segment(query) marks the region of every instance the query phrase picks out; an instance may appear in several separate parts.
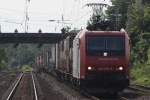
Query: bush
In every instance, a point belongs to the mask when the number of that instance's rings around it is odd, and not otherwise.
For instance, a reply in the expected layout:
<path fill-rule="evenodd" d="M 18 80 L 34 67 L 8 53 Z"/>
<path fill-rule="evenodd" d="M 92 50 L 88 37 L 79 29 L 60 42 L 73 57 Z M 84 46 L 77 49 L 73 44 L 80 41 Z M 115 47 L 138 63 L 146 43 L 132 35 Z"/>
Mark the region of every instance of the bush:
<path fill-rule="evenodd" d="M 141 64 L 134 66 L 131 70 L 131 76 L 130 74 L 131 78 L 131 84 L 137 84 L 146 85 L 150 85 L 150 77 L 149 79 L 150 75 L 150 68 L 148 64 L 147 63 L 145 64 Z"/>
<path fill-rule="evenodd" d="M 29 72 L 33 70 L 31 66 L 27 65 L 23 65 L 21 68 L 21 71 L 24 72 Z"/>

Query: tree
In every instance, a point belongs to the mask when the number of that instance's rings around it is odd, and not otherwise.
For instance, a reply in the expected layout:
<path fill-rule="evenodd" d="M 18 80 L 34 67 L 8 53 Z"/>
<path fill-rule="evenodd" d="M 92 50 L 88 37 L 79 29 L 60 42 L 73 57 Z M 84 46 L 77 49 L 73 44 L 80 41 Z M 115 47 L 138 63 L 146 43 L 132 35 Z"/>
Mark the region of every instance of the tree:
<path fill-rule="evenodd" d="M 64 34 L 69 32 L 71 28 L 69 26 L 65 26 L 67 27 L 64 27 L 61 29 L 61 33 Z"/>
<path fill-rule="evenodd" d="M 146 4 L 144 8 L 144 19 L 143 17 L 144 21 L 144 27 L 143 25 L 145 32 L 150 32 L 150 2 Z"/>
<path fill-rule="evenodd" d="M 142 19 L 143 19 L 141 14 L 140 11 L 135 4 L 133 6 L 129 6 L 128 13 L 128 19 L 126 24 L 127 28 L 126 28 L 129 34 L 131 41 L 132 46 L 135 46 L 136 44 L 140 39 L 140 34 L 142 31 L 141 22 L 142 24 Z"/>
<path fill-rule="evenodd" d="M 111 30 L 116 30 L 114 31 L 119 30 L 121 30 L 119 29 L 124 28 L 125 30 L 126 26 L 127 16 L 128 7 L 131 2 L 130 0 L 111 0 L 112 2 L 112 6 L 109 7 L 107 11 L 108 20 L 111 22 L 111 25 L 109 26 Z"/>
<path fill-rule="evenodd" d="M 33 44 L 19 44 L 15 49 L 14 46 L 12 44 L 8 44 L 5 48 L 6 53 L 7 52 L 6 56 L 7 56 L 9 62 L 8 62 L 7 66 L 10 68 L 14 68 L 19 67 L 25 64 L 29 64 L 29 65 L 33 64 L 35 59 L 35 55 L 36 55 L 38 51 L 40 51 L 38 47 L 37 49 L 37 45 Z"/>
<path fill-rule="evenodd" d="M 6 64 L 8 60 L 6 56 L 6 53 L 4 48 L 2 49 L 0 49 L 0 70 L 5 69 L 6 68 Z"/>
<path fill-rule="evenodd" d="M 143 38 L 143 34 L 144 36 L 146 32 L 146 35 L 148 35 L 150 31 L 149 29 L 150 23 L 150 9 L 149 5 L 150 5 L 149 3 L 143 3 L 143 0 L 135 0 L 135 2 L 131 5 L 128 7 L 127 21 L 126 26 L 128 28 L 126 28 L 129 34 L 131 40 L 132 48 L 131 46 L 132 53 L 131 57 L 135 59 L 132 59 L 133 64 L 134 62 L 139 63 L 143 63 L 147 61 L 148 59 L 147 54 L 148 56 L 149 43 L 147 39 Z"/>
<path fill-rule="evenodd" d="M 94 15 L 94 13 L 88 22 L 87 25 L 87 29 L 90 30 L 103 30 L 101 31 L 107 30 L 107 29 L 109 25 L 109 21 L 106 20 L 101 17 L 103 16 L 98 15 Z"/>
<path fill-rule="evenodd" d="M 87 23 L 87 29 L 90 30 L 100 30 L 105 31 L 103 30 L 108 30 L 108 27 L 110 23 L 106 18 L 106 14 L 104 12 L 104 8 L 103 10 L 104 6 L 108 6 L 103 4 L 96 5 L 92 4 L 94 5 L 90 4 L 92 5 L 88 4 L 93 8 L 93 13 L 91 17 Z"/>

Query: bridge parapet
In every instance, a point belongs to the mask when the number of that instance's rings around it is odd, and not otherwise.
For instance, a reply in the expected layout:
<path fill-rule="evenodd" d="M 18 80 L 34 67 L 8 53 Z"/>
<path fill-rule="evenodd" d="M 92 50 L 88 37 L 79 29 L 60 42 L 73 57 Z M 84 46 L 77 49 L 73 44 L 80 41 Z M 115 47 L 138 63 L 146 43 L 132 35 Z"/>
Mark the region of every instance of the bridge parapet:
<path fill-rule="evenodd" d="M 1 33 L 0 36 L 0 44 L 5 43 L 49 43 L 53 44 L 58 42 L 63 38 L 63 34 L 59 33 Z"/>

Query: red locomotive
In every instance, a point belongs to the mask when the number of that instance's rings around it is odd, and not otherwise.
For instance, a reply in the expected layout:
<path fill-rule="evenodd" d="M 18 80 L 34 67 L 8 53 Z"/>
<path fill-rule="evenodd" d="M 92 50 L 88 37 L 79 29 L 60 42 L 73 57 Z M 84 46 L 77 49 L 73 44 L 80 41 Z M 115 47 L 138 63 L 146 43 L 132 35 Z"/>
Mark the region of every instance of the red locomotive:
<path fill-rule="evenodd" d="M 56 58 L 56 65 L 55 69 L 57 76 L 61 79 L 69 81 L 73 84 L 83 89 L 85 89 L 91 92 L 111 92 L 115 93 L 122 90 L 129 85 L 129 58 L 130 54 L 129 39 L 128 35 L 126 32 L 118 31 L 91 31 L 83 30 L 76 34 L 73 34 L 69 33 L 65 35 L 64 39 L 63 39 L 53 47 L 53 53 L 55 49 L 55 52 L 56 56 L 54 57 L 54 61 Z"/>
<path fill-rule="evenodd" d="M 129 85 L 129 57 L 130 53 L 129 46 L 129 38 L 127 33 L 126 32 L 116 31 L 88 31 L 84 30 L 75 35 L 68 35 L 65 39 L 61 41 L 57 44 L 56 56 L 56 69 L 57 75 L 61 78 L 68 80 L 69 80 L 74 84 L 81 87 L 82 88 L 92 90 L 97 89 L 95 88 L 108 92 L 115 92 L 123 90 L 123 89 Z"/>

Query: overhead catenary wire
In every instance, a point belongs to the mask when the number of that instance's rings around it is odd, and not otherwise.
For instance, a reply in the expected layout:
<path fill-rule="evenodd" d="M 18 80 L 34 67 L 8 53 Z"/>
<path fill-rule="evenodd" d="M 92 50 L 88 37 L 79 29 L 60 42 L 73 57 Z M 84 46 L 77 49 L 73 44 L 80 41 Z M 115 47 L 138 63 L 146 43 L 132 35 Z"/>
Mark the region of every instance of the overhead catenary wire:
<path fill-rule="evenodd" d="M 87 12 L 83 15 L 75 19 L 74 21 L 77 22 L 84 18 L 85 17 L 87 17 L 87 13 L 88 14 L 92 11 L 89 11 Z"/>
<path fill-rule="evenodd" d="M 22 10 L 11 9 L 5 8 L 0 8 L 0 12 L 1 12 L 0 14 L 4 15 L 2 13 L 7 14 L 15 14 L 13 13 L 20 14 L 24 14 L 26 12 Z M 44 12 L 36 11 L 28 11 L 28 13 L 34 16 L 35 15 L 49 16 L 53 16 L 51 15 L 56 13 L 54 12 L 46 12 L 42 11 Z"/>
<path fill-rule="evenodd" d="M 32 11 L 28 11 L 29 14 L 32 14 L 32 16 L 34 16 L 34 14 L 36 15 L 37 14 L 41 15 L 41 16 L 49 16 L 51 14 L 47 12 L 32 12 Z M 7 11 L 10 12 L 10 13 L 7 14 L 11 14 L 11 13 L 18 13 L 18 14 L 20 13 L 21 14 L 21 13 L 24 13 L 23 11 L 20 10 L 20 11 L 19 10 L 15 10 L 15 9 L 0 8 L 0 11 L 2 9 L 6 10 L 7 13 Z M 70 12 L 73 12 L 73 9 Z M 45 19 L 41 17 L 42 19 Z M 78 9 L 79 7 L 77 6 Z M 74 5 L 75 6 L 75 5 Z M 4 12 L 5 13 L 5 12 Z M 70 14 L 70 13 L 69 13 Z M 41 14 L 42 14 L 42 15 Z M 49 14 L 49 15 L 48 14 Z"/>
<path fill-rule="evenodd" d="M 1 11 L 12 13 L 23 13 L 23 11 L 14 9 L 2 8 L 0 8 L 0 12 Z"/>
<path fill-rule="evenodd" d="M 68 19 L 71 21 L 65 22 L 64 23 L 64 27 L 66 24 L 71 26 L 72 27 L 76 26 L 76 28 L 81 26 L 80 25 L 82 24 L 87 25 L 85 24 L 90 17 L 91 13 L 92 13 L 91 8 L 85 8 L 85 1 L 89 1 L 87 0 L 71 0 L 73 4 L 68 4 L 66 5 L 64 1 L 62 1 L 63 5 L 65 8 L 63 8 L 65 13 L 63 14 L 64 20 Z M 39 24 L 36 25 L 36 23 L 48 23 L 48 21 L 50 18 L 53 19 L 60 19 L 61 21 L 62 12 L 57 12 L 52 11 L 51 13 L 51 11 L 49 12 L 45 10 L 41 11 L 32 11 L 34 10 L 29 8 L 28 15 L 29 17 L 30 15 L 30 21 L 28 23 L 29 28 L 31 25 L 29 24 L 35 24 L 37 27 Z M 25 16 L 24 18 L 25 12 L 25 11 L 20 10 L 22 9 L 14 9 L 16 8 L 9 9 L 0 7 L 0 12 L 3 12 L 7 14 L 0 14 L 3 17 L 2 20 L 7 20 L 9 19 L 9 21 L 19 22 L 23 23 L 23 27 L 25 26 L 24 21 L 25 23 Z M 4 23 L 5 25 L 9 25 L 9 24 L 5 24 L 6 23 L 4 21 L 2 25 L 3 27 Z M 56 27 L 58 27 L 59 28 L 62 24 L 59 22 L 60 25 Z M 55 24 L 56 26 L 56 23 L 52 23 L 50 24 L 49 25 Z M 12 17 L 13 16 L 15 16 L 16 15 L 20 17 Z M 60 8 L 61 10 L 62 11 L 61 5 L 58 9 Z M 65 0 L 68 2 L 68 1 L 70 2 L 69 0 Z M 67 8 L 66 7 L 70 7 L 69 9 Z M 22 15 L 23 18 L 21 18 Z M 58 16 L 60 17 L 56 17 L 56 16 Z M 69 6 L 72 5 L 71 7 Z M 54 16 L 52 15 L 55 15 L 55 17 Z M 24 0 L 22 0 L 24 1 L 26 1 Z M 11 18 L 9 18 L 10 16 Z M 27 1 L 29 0 L 26 0 Z M 32 0 L 31 1 L 32 3 Z"/>
<path fill-rule="evenodd" d="M 76 2 L 74 3 L 75 6 L 74 9 L 73 9 L 74 11 L 72 11 L 73 14 L 70 14 L 68 13 L 68 15 L 72 15 L 70 18 L 72 23 L 73 23 L 73 25 L 81 24 L 81 21 L 87 21 L 87 20 L 89 17 L 88 17 L 90 14 L 91 10 L 89 9 L 89 10 L 85 9 L 85 4 L 83 4 L 83 2 L 80 1 L 74 0 L 74 2 Z M 82 26 L 83 24 L 85 25 L 85 22 L 82 22 Z M 76 18 L 74 16 L 76 16 Z M 75 3 L 77 3 L 75 4 Z M 85 1 L 85 0 L 84 0 Z M 87 17 L 87 18 L 86 18 Z M 83 19 L 84 19 L 84 20 Z"/>

